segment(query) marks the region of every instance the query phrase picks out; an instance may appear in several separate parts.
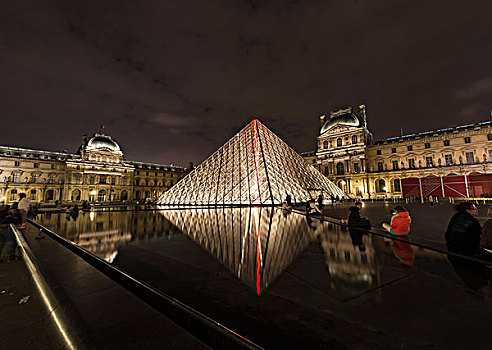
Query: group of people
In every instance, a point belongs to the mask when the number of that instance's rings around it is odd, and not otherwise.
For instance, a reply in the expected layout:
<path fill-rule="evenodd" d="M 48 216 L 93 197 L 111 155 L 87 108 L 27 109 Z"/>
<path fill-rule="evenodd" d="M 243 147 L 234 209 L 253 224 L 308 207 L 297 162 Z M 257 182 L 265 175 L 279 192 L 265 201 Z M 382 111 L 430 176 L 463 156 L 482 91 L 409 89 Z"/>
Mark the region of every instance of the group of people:
<path fill-rule="evenodd" d="M 16 242 L 14 235 L 10 228 L 11 224 L 21 229 L 26 228 L 27 218 L 29 216 L 35 216 L 36 212 L 36 208 L 31 208 L 30 204 L 31 200 L 27 198 L 25 193 L 19 193 L 19 201 L 14 203 L 11 205 L 6 205 L 0 212 L 0 257 L 6 256 L 0 260 L 0 261 L 5 262 L 17 259 L 15 252 Z M 4 256 L 2 253 L 4 246 L 6 248 Z"/>
<path fill-rule="evenodd" d="M 411 218 L 408 211 L 401 205 L 398 205 L 393 208 L 390 223 L 383 223 L 382 227 L 389 232 L 392 236 L 407 236 L 410 231 L 411 222 Z M 346 223 L 349 228 L 358 229 L 371 229 L 371 224 L 368 217 L 361 217 L 360 210 L 362 207 L 362 202 L 356 201 L 353 206 L 349 208 L 349 216 Z"/>

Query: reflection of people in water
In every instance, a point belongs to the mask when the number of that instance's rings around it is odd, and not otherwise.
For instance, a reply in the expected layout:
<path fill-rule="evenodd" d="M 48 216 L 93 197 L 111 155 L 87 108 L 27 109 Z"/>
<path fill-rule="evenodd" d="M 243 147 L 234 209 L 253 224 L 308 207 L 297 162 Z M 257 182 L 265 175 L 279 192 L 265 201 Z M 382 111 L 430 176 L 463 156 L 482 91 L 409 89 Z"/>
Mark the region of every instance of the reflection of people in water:
<path fill-rule="evenodd" d="M 411 245 L 409 244 L 410 240 L 407 236 L 403 236 L 398 239 L 393 240 L 393 247 L 394 253 L 397 258 L 403 265 L 408 266 L 413 266 L 415 262 L 415 253 Z"/>
<path fill-rule="evenodd" d="M 469 288 L 473 290 L 482 292 L 486 292 L 487 286 L 492 279 L 492 274 L 490 270 L 487 266 L 482 264 L 477 261 L 471 259 L 458 257 L 451 254 L 447 255 L 449 261 L 453 267 L 456 273 L 459 277 L 465 284 Z"/>
<path fill-rule="evenodd" d="M 285 219 L 286 217 L 287 219 L 287 215 L 291 213 L 292 209 L 292 207 L 288 205 L 288 203 L 287 202 L 283 202 L 282 205 L 282 213 Z"/>
<path fill-rule="evenodd" d="M 361 252 L 364 252 L 366 249 L 365 245 L 363 242 L 363 235 L 367 235 L 367 231 L 355 228 L 356 229 L 352 228 L 349 227 L 349 234 L 352 240 L 352 244 L 355 246 L 359 246 L 358 247 Z"/>
<path fill-rule="evenodd" d="M 365 246 L 362 240 L 364 234 L 367 234 L 367 230 L 371 228 L 371 223 L 367 217 L 361 217 L 360 212 L 361 207 L 362 209 L 362 203 L 358 200 L 353 206 L 349 208 L 349 216 L 347 222 L 348 227 L 350 236 L 352 240 L 352 244 L 359 247 L 359 251 L 365 251 Z"/>
<path fill-rule="evenodd" d="M 317 229 L 321 222 L 319 218 L 315 217 L 311 217 L 308 215 L 307 217 L 306 215 L 306 220 L 309 227 L 314 231 Z"/>
<path fill-rule="evenodd" d="M 79 212 L 79 208 L 77 204 L 75 204 L 72 209 L 71 208 L 70 214 L 73 220 L 76 221 L 77 217 L 78 219 Z"/>

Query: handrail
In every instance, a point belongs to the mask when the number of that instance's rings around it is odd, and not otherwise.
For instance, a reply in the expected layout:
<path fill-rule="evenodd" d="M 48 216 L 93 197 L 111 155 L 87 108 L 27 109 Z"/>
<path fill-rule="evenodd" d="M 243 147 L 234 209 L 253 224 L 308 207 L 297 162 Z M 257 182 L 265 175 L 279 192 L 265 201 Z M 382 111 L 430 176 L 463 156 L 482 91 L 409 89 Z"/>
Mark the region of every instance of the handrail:
<path fill-rule="evenodd" d="M 203 314 L 166 294 L 139 280 L 80 247 L 76 244 L 60 236 L 47 228 L 28 218 L 28 222 L 44 233 L 49 237 L 75 254 L 112 280 L 132 293 L 141 300 L 203 342 L 214 349 L 263 349 L 263 348 Z"/>
<path fill-rule="evenodd" d="M 80 350 L 88 348 L 83 343 L 78 333 L 72 331 L 77 328 L 73 324 L 72 320 L 64 310 L 62 307 L 59 307 L 58 302 L 51 289 L 41 273 L 36 259 L 34 255 L 21 232 L 12 224 L 9 224 L 17 243 L 23 260 L 31 275 L 32 280 L 37 288 L 43 302 L 48 311 L 50 316 L 58 330 L 59 334 L 63 340 L 67 349 L 74 350 Z"/>

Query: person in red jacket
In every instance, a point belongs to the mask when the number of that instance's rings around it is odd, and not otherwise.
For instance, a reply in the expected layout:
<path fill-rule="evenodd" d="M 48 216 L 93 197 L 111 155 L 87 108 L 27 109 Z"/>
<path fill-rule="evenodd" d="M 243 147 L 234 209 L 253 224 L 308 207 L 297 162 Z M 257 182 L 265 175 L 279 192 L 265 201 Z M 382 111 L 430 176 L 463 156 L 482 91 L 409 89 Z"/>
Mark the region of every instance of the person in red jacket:
<path fill-rule="evenodd" d="M 407 210 L 403 206 L 398 205 L 393 208 L 393 215 L 390 224 L 386 223 L 382 224 L 383 228 L 390 232 L 393 236 L 406 236 L 410 231 L 411 218 Z"/>

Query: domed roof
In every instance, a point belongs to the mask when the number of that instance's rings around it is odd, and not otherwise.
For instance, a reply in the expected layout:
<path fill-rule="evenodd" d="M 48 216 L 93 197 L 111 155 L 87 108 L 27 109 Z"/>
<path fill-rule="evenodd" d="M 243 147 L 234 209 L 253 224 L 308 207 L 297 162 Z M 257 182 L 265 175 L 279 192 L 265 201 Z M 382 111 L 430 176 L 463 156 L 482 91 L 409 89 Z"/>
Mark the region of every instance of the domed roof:
<path fill-rule="evenodd" d="M 101 134 L 95 134 L 94 136 L 90 138 L 87 144 L 87 148 L 88 150 L 93 149 L 105 149 L 103 148 L 109 149 L 116 152 L 121 152 L 121 150 L 118 144 L 109 136 Z"/>
<path fill-rule="evenodd" d="M 360 126 L 360 122 L 356 115 L 353 112 L 351 108 L 347 108 L 349 109 L 339 110 L 340 111 L 330 113 L 330 119 L 326 120 L 321 129 L 319 134 L 322 134 L 326 132 L 330 129 L 337 125 L 342 125 L 358 127 Z"/>

